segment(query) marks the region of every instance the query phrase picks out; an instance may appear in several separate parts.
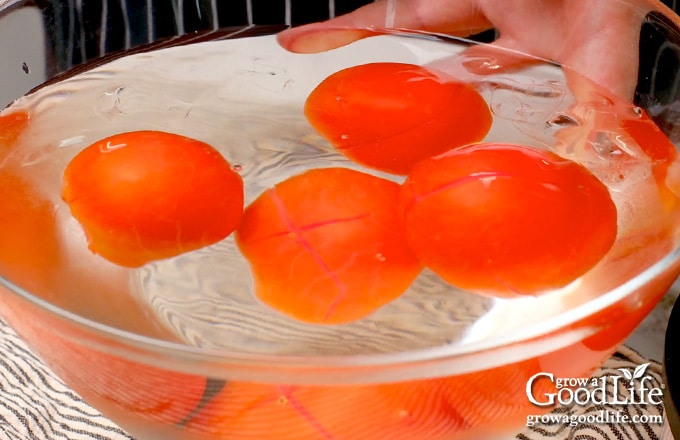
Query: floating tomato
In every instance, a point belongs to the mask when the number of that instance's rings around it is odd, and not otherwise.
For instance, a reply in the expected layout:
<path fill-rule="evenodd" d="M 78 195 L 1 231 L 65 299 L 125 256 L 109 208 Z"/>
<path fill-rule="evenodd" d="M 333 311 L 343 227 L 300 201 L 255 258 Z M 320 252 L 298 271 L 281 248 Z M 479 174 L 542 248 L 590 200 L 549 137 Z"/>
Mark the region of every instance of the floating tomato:
<path fill-rule="evenodd" d="M 406 245 L 400 233 L 400 223 L 397 211 L 398 184 L 381 178 L 345 168 L 329 168 L 312 170 L 291 178 L 266 191 L 245 210 L 242 223 L 236 233 L 237 244 L 251 266 L 255 281 L 256 294 L 263 302 L 280 311 L 302 321 L 327 324 L 347 322 L 361 318 L 401 295 L 421 270 L 421 266 Z"/>
<path fill-rule="evenodd" d="M 419 163 L 408 176 L 401 193 L 400 204 L 407 240 L 421 261 L 448 282 L 462 288 L 505 296 L 520 294 L 536 294 L 548 289 L 561 287 L 573 281 L 597 263 L 613 245 L 617 232 L 617 211 L 607 188 L 583 166 L 552 153 L 521 146 L 501 144 L 480 144 L 463 147 Z"/>
<path fill-rule="evenodd" d="M 443 79 L 443 76 L 420 66 L 401 63 L 371 63 L 348 68 L 332 74 L 318 85 L 310 94 L 305 105 L 305 114 L 311 125 L 344 155 L 361 164 L 380 170 L 397 174 L 406 174 L 418 161 L 447 151 L 451 148 L 482 140 L 490 130 L 492 119 L 489 108 L 482 96 L 470 85 Z"/>
<path fill-rule="evenodd" d="M 73 215 L 83 226 L 92 251 L 121 266 L 136 267 L 151 261 L 170 257 L 215 243 L 226 237 L 236 228 L 243 211 L 243 184 L 240 177 L 220 153 L 208 144 L 175 134 L 152 131 L 140 131 L 115 135 L 96 142 L 76 155 L 65 170 L 62 197 L 69 205 Z"/>

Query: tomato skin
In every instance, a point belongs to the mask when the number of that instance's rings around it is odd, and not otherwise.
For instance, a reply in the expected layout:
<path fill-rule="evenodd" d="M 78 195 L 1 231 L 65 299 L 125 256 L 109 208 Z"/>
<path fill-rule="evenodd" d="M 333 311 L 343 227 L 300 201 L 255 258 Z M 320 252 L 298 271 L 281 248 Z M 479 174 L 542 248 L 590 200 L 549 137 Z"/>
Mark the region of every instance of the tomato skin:
<path fill-rule="evenodd" d="M 175 134 L 153 131 L 140 131 L 119 134 L 97 141 L 76 155 L 65 169 L 62 196 L 85 231 L 91 250 L 112 262 L 127 267 L 137 267 L 151 261 L 171 257 L 215 243 L 227 237 L 237 226 L 242 215 L 244 199 L 242 179 L 216 149 L 205 143 Z"/>
<path fill-rule="evenodd" d="M 401 295 L 410 285 L 422 268 L 400 235 L 400 223 L 396 207 L 399 184 L 357 171 L 343 168 L 328 168 L 308 171 L 280 183 L 262 194 L 245 210 L 242 222 L 236 233 L 236 243 L 250 264 L 255 280 L 255 291 L 260 300 L 277 310 L 303 322 L 333 324 L 348 322 L 361 318 Z"/>
<path fill-rule="evenodd" d="M 677 160 L 679 155 L 675 146 L 649 116 L 643 111 L 639 118 L 625 118 L 621 123 L 623 130 L 631 136 L 652 162 L 652 171 L 659 187 L 659 193 L 665 206 L 670 210 L 674 209 L 680 203 L 677 176 L 669 177 L 669 169 Z"/>
<path fill-rule="evenodd" d="M 673 144 L 658 126 L 654 122 L 645 111 L 641 110 L 642 112 L 639 118 L 627 118 L 622 120 L 621 125 L 624 130 L 631 136 L 652 161 L 659 163 L 669 162 L 677 158 L 678 154 L 677 150 Z"/>
<path fill-rule="evenodd" d="M 11 168 L 6 165 L 0 169 L 0 208 L 2 212 L 0 216 L 0 274 L 24 289 L 43 293 L 51 283 L 60 258 L 55 229 L 55 210 L 53 205 L 39 195 L 31 183 L 21 176 L 16 170 L 21 166 L 13 164 Z"/>
<path fill-rule="evenodd" d="M 227 438 L 231 440 L 253 440 L 270 439 L 285 440 L 350 439 L 373 440 L 446 440 L 454 433 L 464 429 L 464 422 L 448 403 L 447 394 L 450 390 L 447 381 L 439 379 L 391 384 L 342 386 L 294 386 L 236 382 L 231 382 L 187 424 L 187 430 L 204 434 L 206 438 Z"/>
<path fill-rule="evenodd" d="M 28 113 L 23 111 L 17 111 L 0 115 L 0 153 L 5 153 L 11 147 L 14 142 L 21 134 L 25 130 L 29 123 L 30 117 Z"/>
<path fill-rule="evenodd" d="M 405 181 L 400 196 L 400 209 L 402 213 L 407 241 L 422 262 L 448 282 L 462 288 L 498 296 L 539 294 L 543 291 L 564 286 L 582 275 L 602 258 L 613 245 L 617 232 L 617 210 L 606 187 L 585 168 L 580 165 L 549 152 L 516 145 L 496 144 L 477 144 L 453 150 L 441 156 L 423 161 L 414 168 Z"/>
<path fill-rule="evenodd" d="M 39 193 L 33 182 L 26 177 L 26 168 L 17 155 L 10 154 L 16 150 L 16 141 L 28 126 L 30 118 L 28 113 L 21 111 L 0 115 L 0 274 L 24 289 L 43 295 L 52 289 L 56 272 L 60 259 L 58 243 L 54 224 L 55 212 L 53 204 Z"/>
<path fill-rule="evenodd" d="M 324 80 L 311 92 L 305 104 L 305 115 L 312 126 L 344 155 L 353 161 L 375 169 L 395 174 L 405 174 L 420 160 L 443 153 L 452 148 L 482 140 L 490 130 L 492 118 L 488 105 L 480 94 L 470 86 L 459 82 L 445 81 L 435 73 L 420 66 L 402 63 L 371 63 L 348 68 L 335 73 Z"/>

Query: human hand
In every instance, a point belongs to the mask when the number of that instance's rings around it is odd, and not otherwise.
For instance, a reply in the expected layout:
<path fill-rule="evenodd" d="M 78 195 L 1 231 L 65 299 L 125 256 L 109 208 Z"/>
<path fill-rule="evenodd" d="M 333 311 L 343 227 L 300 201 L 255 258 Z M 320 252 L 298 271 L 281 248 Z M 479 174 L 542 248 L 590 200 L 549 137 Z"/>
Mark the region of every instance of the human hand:
<path fill-rule="evenodd" d="M 637 81 L 640 25 L 650 11 L 659 11 L 678 24 L 677 16 L 658 0 L 401 0 L 378 0 L 350 13 L 327 21 L 294 28 L 279 34 L 279 41 L 284 48 L 293 52 L 311 53 L 329 50 L 375 34 L 375 30 L 387 28 L 414 29 L 465 37 L 487 29 L 496 28 L 500 36 L 493 44 L 482 49 L 503 48 L 554 61 L 562 65 L 571 88 L 579 101 L 587 100 L 592 88 L 584 86 L 583 77 L 616 96 L 631 101 Z M 525 63 L 526 59 L 505 57 L 503 67 L 509 69 Z"/>

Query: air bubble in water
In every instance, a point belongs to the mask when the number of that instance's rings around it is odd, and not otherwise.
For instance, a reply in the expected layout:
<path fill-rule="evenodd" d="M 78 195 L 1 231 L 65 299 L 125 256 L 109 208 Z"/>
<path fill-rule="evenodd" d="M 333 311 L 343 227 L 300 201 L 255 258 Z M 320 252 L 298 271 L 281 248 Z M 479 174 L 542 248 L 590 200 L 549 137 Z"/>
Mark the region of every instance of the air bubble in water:
<path fill-rule="evenodd" d="M 577 126 L 578 124 L 577 120 L 571 116 L 563 113 L 555 114 L 551 119 L 549 119 L 547 123 L 549 127 L 554 128 L 562 128 L 566 127 Z"/>
<path fill-rule="evenodd" d="M 587 141 L 591 157 L 583 156 L 582 161 L 613 191 L 623 193 L 635 193 L 634 188 L 650 177 L 651 173 L 648 158 L 639 155 L 636 146 L 629 144 L 629 139 L 618 133 L 606 131 L 601 131 L 591 134 Z"/>
<path fill-rule="evenodd" d="M 95 112 L 107 119 L 111 119 L 119 115 L 124 114 L 121 103 L 122 101 L 122 96 L 127 89 L 123 86 L 119 86 L 114 89 L 107 90 L 96 102 L 95 107 Z"/>

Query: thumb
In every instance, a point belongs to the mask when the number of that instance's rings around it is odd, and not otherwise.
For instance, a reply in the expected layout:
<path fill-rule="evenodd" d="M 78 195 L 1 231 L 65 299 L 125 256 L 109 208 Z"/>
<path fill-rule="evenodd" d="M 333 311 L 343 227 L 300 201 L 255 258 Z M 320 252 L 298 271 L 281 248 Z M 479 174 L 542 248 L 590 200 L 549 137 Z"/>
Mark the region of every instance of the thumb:
<path fill-rule="evenodd" d="M 291 52 L 300 53 L 313 53 L 325 51 L 346 45 L 354 41 L 376 34 L 372 29 L 384 29 L 393 26 L 396 13 L 396 1 L 379 0 L 369 4 L 352 12 L 327 21 L 294 28 L 279 33 L 277 37 L 280 45 Z"/>
<path fill-rule="evenodd" d="M 350 13 L 326 21 L 293 28 L 279 33 L 277 37 L 280 45 L 291 52 L 300 53 L 316 53 L 340 47 L 360 39 L 383 33 L 389 29 L 416 29 L 421 31 L 440 32 L 460 36 L 467 36 L 490 28 L 492 24 L 481 14 L 476 0 L 453 0 L 438 2 L 427 0 L 377 0 Z"/>
<path fill-rule="evenodd" d="M 373 31 L 368 29 L 359 29 L 334 23 L 335 20 L 330 20 L 326 22 L 312 24 L 290 29 L 283 31 L 277 35 L 277 39 L 280 45 L 285 49 L 293 53 L 308 54 L 321 52 L 344 46 L 358 40 L 377 34 L 377 31 Z"/>

